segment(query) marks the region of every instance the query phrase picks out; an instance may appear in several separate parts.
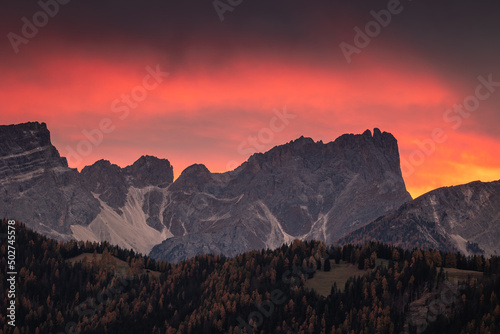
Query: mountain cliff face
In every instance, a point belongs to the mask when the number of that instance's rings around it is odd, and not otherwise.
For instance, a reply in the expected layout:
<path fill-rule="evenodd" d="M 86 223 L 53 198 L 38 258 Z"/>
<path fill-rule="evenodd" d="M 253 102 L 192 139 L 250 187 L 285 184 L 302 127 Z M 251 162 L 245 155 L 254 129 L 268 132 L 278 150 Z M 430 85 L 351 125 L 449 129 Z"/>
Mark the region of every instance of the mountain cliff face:
<path fill-rule="evenodd" d="M 166 188 L 173 182 L 173 169 L 168 160 L 149 156 L 143 156 L 130 166 L 122 168 L 105 160 L 101 160 L 82 169 L 80 176 L 84 187 L 98 200 L 102 209 L 89 226 L 71 225 L 72 234 L 76 239 L 83 240 L 101 241 L 105 240 L 145 254 L 149 253 L 152 247 L 171 235 L 163 225 L 160 215 L 161 208 L 164 203 Z"/>
<path fill-rule="evenodd" d="M 151 186 L 161 189 L 165 188 L 173 182 L 173 169 L 168 160 L 158 158 L 149 156 L 143 156 L 132 165 L 124 168 L 123 169 L 105 160 L 100 160 L 93 164 L 82 169 L 81 174 L 83 182 L 86 188 L 94 193 L 99 195 L 98 197 L 120 214 L 121 212 L 120 208 L 124 206 L 127 198 L 129 187 L 142 188 Z"/>
<path fill-rule="evenodd" d="M 151 202 L 156 198 L 149 193 L 156 191 L 162 192 L 173 180 L 173 170 L 168 160 L 145 156 L 137 160 L 134 164 L 123 169 L 103 160 L 83 169 L 81 173 L 68 167 L 66 159 L 61 157 L 50 141 L 50 134 L 45 123 L 32 122 L 18 125 L 0 126 L 0 216 L 22 220 L 30 227 L 49 236 L 61 239 L 75 238 L 80 240 L 101 241 L 105 240 L 147 254 L 154 245 L 169 236 L 158 222 L 159 211 L 155 216 L 154 205 L 143 211 L 145 197 Z"/>
<path fill-rule="evenodd" d="M 0 126 L 0 216 L 17 218 L 27 222 L 34 229 L 52 237 L 63 238 L 68 238 L 71 232 L 70 223 L 85 226 L 89 225 L 99 212 L 100 208 L 99 202 L 93 197 L 91 193 L 83 189 L 80 175 L 76 170 L 68 168 L 66 158 L 61 158 L 56 148 L 50 143 L 50 135 L 45 123 L 28 123 L 19 125 Z"/>
<path fill-rule="evenodd" d="M 377 217 L 394 209 L 411 198 L 405 188 L 400 169 L 397 142 L 392 135 L 375 129 L 374 134 L 367 131 L 361 135 L 344 135 L 333 142 L 325 144 L 303 137 L 284 145 L 278 146 L 265 153 L 256 154 L 234 171 L 222 174 L 212 174 L 202 165 L 192 166 L 185 170 L 169 189 L 167 202 L 177 204 L 167 206 L 163 213 L 163 221 L 173 236 L 152 249 L 151 256 L 175 261 L 206 252 L 220 252 L 231 257 L 247 249 L 273 248 L 297 238 L 302 239 L 314 239 L 332 243 L 348 233 L 368 223 Z"/>
<path fill-rule="evenodd" d="M 368 130 L 360 135 L 344 135 L 327 144 L 302 137 L 264 153 L 255 154 L 234 171 L 223 173 L 211 173 L 204 165 L 198 164 L 186 168 L 177 180 L 173 181 L 173 169 L 168 160 L 145 156 L 136 161 L 133 165 L 123 168 L 102 159 L 80 171 L 68 168 L 66 161 L 50 143 L 50 135 L 45 124 L 28 123 L 0 127 L 0 176 L 2 180 L 0 195 L 1 206 L 0 213 L 7 217 L 23 220 L 29 226 L 43 233 L 60 238 L 99 241 L 103 240 L 144 253 L 151 251 L 151 256 L 176 261 L 203 253 L 221 253 L 229 256 L 253 249 L 277 247 L 296 238 L 321 240 L 330 243 L 367 224 L 377 217 L 388 213 L 411 199 L 406 189 L 401 175 L 397 142 L 392 135 L 375 129 L 373 134 Z"/>
<path fill-rule="evenodd" d="M 203 253 L 218 253 L 231 256 L 253 249 L 274 248 L 294 239 L 316 239 L 328 243 L 376 240 L 411 248 L 424 247 L 473 253 L 500 254 L 500 181 L 487 183 L 475 182 L 464 185 L 437 189 L 411 201 L 401 175 L 397 141 L 392 135 L 375 129 L 373 134 L 368 130 L 360 135 L 346 134 L 327 144 L 302 137 L 264 153 L 255 154 L 235 170 L 224 173 L 211 173 L 202 163 L 189 166 L 174 182 L 173 169 L 168 160 L 144 155 L 130 166 L 123 168 L 102 159 L 80 171 L 70 168 L 52 144 L 46 124 L 34 122 L 0 127 L 0 216 L 21 220 L 37 231 L 59 239 L 75 238 L 79 240 L 106 241 L 161 259 L 177 261 Z"/>
<path fill-rule="evenodd" d="M 403 204 L 400 208 L 356 231 L 348 235 L 340 241 L 344 243 L 361 242 L 368 240 L 376 240 L 409 248 L 420 247 L 437 249 L 447 251 L 460 251 L 465 254 L 484 253 L 485 255 L 500 254 L 500 181 L 484 183 L 477 181 L 468 184 L 451 187 L 439 188 L 421 196 L 410 202 Z"/>

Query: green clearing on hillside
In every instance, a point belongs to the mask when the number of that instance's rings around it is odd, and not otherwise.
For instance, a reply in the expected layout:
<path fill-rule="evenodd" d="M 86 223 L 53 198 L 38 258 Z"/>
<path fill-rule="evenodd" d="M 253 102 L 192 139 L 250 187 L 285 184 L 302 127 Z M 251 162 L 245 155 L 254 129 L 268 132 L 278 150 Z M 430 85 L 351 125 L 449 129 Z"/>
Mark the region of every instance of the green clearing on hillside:
<path fill-rule="evenodd" d="M 367 270 L 361 270 L 355 265 L 348 263 L 342 263 L 338 264 L 332 264 L 331 271 L 325 273 L 323 270 L 319 270 L 315 273 L 313 278 L 307 280 L 305 284 L 305 288 L 312 289 L 316 291 L 320 295 L 326 297 L 330 294 L 333 284 L 336 283 L 339 290 L 343 291 L 347 280 L 352 277 L 362 276 L 367 273 Z M 482 272 L 452 268 L 444 268 L 444 272 L 447 273 L 449 282 L 456 283 L 466 281 L 470 278 L 480 278 L 484 275 Z M 389 263 L 389 260 L 377 259 L 376 266 L 388 267 Z"/>
<path fill-rule="evenodd" d="M 130 265 L 125 261 L 121 260 L 114 256 L 110 255 L 108 259 L 105 260 L 106 263 L 103 264 L 103 254 L 83 253 L 66 261 L 70 262 L 73 265 L 78 262 L 86 261 L 94 265 L 104 265 L 113 270 L 117 275 L 126 276 L 130 274 Z M 159 278 L 161 274 L 160 272 L 146 269 L 139 269 L 139 276 L 147 273 L 151 277 L 155 278 Z"/>
<path fill-rule="evenodd" d="M 342 291 L 344 288 L 345 284 L 350 277 L 355 277 L 364 275 L 367 271 L 365 270 L 361 270 L 355 265 L 348 263 L 341 263 L 337 264 L 333 263 L 329 272 L 325 272 L 321 270 L 316 271 L 313 278 L 307 280 L 305 284 L 305 288 L 312 289 L 316 291 L 320 295 L 326 297 L 330 294 L 333 284 L 336 283 L 338 289 Z"/>
<path fill-rule="evenodd" d="M 448 280 L 453 283 L 456 283 L 464 281 L 468 281 L 469 277 L 474 278 L 479 278 L 483 277 L 483 272 L 474 271 L 470 270 L 465 270 L 453 268 L 444 268 L 444 272 L 448 275 Z"/>

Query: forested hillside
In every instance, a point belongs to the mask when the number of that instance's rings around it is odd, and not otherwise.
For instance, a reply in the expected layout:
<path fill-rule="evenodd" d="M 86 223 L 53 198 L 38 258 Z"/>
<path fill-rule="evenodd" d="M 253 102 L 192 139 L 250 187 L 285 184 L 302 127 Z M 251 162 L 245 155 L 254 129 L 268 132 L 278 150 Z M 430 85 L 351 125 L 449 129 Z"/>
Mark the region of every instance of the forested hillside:
<path fill-rule="evenodd" d="M 377 243 L 369 243 L 362 246 L 326 246 L 322 243 L 297 241 L 274 250 L 253 251 L 231 258 L 214 255 L 203 255 L 174 264 L 157 261 L 105 243 L 60 242 L 41 236 L 16 222 L 16 327 L 9 326 L 5 311 L 9 301 L 7 283 L 7 239 L 2 239 L 1 253 L 2 269 L 0 276 L 1 288 L 0 333 L 245 333 L 399 333 L 403 332 L 478 333 L 500 333 L 500 309 L 498 297 L 500 293 L 500 257 L 466 257 L 460 254 L 418 249 L 411 251 Z M 304 288 L 307 281 L 311 282 L 319 271 L 337 270 L 348 263 L 356 265 L 365 274 L 348 279 L 344 287 L 333 284 L 330 295 L 324 298 L 313 289 Z M 3 220 L 1 232 L 7 231 L 7 221 Z"/>

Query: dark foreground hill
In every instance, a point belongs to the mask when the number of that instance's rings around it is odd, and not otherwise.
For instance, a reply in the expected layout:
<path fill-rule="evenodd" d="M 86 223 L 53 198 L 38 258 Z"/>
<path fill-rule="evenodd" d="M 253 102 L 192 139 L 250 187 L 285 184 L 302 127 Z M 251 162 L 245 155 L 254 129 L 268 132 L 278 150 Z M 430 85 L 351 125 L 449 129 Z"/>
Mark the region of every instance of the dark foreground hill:
<path fill-rule="evenodd" d="M 0 333 L 241 333 L 416 333 L 499 333 L 500 258 L 477 256 L 467 258 L 460 254 L 421 250 L 409 251 L 376 243 L 359 246 L 328 247 L 317 241 L 295 241 L 274 250 L 248 252 L 232 258 L 210 255 L 202 255 L 173 264 L 153 260 L 105 243 L 62 242 L 47 238 L 16 223 L 15 260 L 15 327 L 10 326 L 4 312 L 0 316 Z M 337 269 L 350 263 L 358 267 L 362 275 L 348 279 L 341 291 L 334 283 L 327 298 L 305 287 L 320 271 Z M 5 311 L 11 297 L 6 287 L 0 290 L 1 309 Z M 5 240 L 0 249 L 2 265 L 7 266 L 9 245 Z M 2 286 L 10 276 L 3 269 L 0 273 Z M 7 233 L 8 222 L 3 220 L 0 232 Z"/>

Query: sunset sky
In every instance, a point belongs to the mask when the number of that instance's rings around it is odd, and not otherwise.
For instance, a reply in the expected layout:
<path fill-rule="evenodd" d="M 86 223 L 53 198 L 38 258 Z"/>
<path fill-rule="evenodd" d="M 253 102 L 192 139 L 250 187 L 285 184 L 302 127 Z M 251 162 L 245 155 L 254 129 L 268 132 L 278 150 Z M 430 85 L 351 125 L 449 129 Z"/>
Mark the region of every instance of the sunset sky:
<path fill-rule="evenodd" d="M 177 176 L 190 164 L 203 162 L 213 173 L 235 168 L 255 152 L 261 152 L 304 135 L 328 143 L 344 133 L 359 133 L 377 127 L 394 135 L 398 140 L 406 185 L 413 198 L 437 187 L 461 184 L 476 180 L 489 181 L 500 179 L 500 3 L 491 1 L 403 1 L 398 5 L 393 1 L 280 1 L 232 0 L 233 7 L 223 0 L 218 3 L 230 10 L 218 14 L 213 1 L 142 1 L 52 0 L 32 1 L 4 0 L 1 5 L 0 82 L 0 125 L 34 121 L 47 122 L 54 144 L 62 155 L 68 157 L 69 165 L 79 169 L 102 158 L 124 167 L 146 154 L 169 159 Z M 372 37 L 347 60 L 340 46 L 344 42 L 355 48 L 356 31 L 365 31 L 366 24 L 375 20 L 372 11 L 391 14 L 390 20 L 380 14 L 385 24 L 370 24 Z M 46 3 L 50 15 L 44 14 L 41 4 Z M 466 104 L 461 111 L 453 106 Z M 94 135 L 93 142 L 86 135 Z"/>

